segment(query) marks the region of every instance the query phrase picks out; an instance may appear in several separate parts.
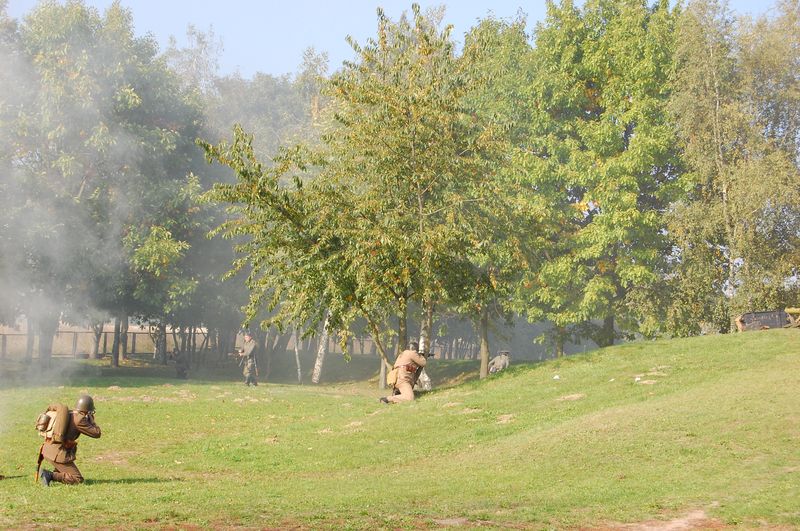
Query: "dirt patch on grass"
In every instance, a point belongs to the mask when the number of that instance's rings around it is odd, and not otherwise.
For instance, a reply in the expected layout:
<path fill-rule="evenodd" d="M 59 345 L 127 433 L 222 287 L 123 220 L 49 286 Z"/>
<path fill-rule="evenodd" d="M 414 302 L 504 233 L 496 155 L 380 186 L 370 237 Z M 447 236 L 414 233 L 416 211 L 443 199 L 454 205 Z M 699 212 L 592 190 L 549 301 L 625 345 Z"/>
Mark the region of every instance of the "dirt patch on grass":
<path fill-rule="evenodd" d="M 515 416 L 516 415 L 510 414 L 499 415 L 497 422 L 499 424 L 506 424 L 512 422 Z"/>
<path fill-rule="evenodd" d="M 170 403 L 179 403 L 197 400 L 197 395 L 186 389 L 173 391 L 173 396 L 155 396 L 144 394 L 136 396 L 117 396 L 111 397 L 94 395 L 94 402 L 134 402 L 153 403 L 157 402 Z M 116 391 L 120 389 L 108 388 L 112 391 Z"/>
<path fill-rule="evenodd" d="M 124 451 L 117 451 L 115 452 L 108 452 L 94 457 L 92 461 L 112 464 L 118 466 L 122 465 L 127 466 L 128 464 L 128 459 L 139 454 L 138 452 Z"/>
<path fill-rule="evenodd" d="M 586 397 L 584 396 L 587 396 L 583 393 L 578 393 L 576 394 L 566 395 L 558 398 L 555 400 L 560 401 L 574 401 L 579 400 Z"/>
<path fill-rule="evenodd" d="M 670 520 L 652 520 L 641 522 L 625 524 L 619 523 L 615 523 L 600 527 L 592 528 L 594 531 L 617 530 L 646 531 L 674 531 L 697 530 L 729 529 L 731 527 L 717 519 L 709 518 L 705 511 L 701 509 L 697 509 Z"/>
<path fill-rule="evenodd" d="M 434 519 L 433 522 L 438 525 L 447 527 L 452 526 L 465 526 L 471 522 L 466 518 L 460 517 L 462 518 L 454 518 Z"/>

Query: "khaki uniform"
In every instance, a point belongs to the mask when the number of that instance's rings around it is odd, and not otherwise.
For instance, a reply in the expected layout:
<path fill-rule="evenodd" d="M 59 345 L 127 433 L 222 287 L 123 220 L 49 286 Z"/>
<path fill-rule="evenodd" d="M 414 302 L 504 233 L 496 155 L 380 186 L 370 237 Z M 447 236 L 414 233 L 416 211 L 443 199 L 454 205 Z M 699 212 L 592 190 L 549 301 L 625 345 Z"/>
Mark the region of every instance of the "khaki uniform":
<path fill-rule="evenodd" d="M 395 403 L 414 400 L 414 395 L 413 388 L 416 381 L 416 377 L 417 369 L 425 366 L 427 361 L 425 357 L 413 350 L 404 350 L 397 358 L 393 366 L 395 368 L 399 368 L 399 371 L 395 390 L 400 393 L 387 397 L 387 401 Z"/>
<path fill-rule="evenodd" d="M 249 341 L 245 341 L 243 348 L 243 352 L 239 355 L 244 358 L 243 376 L 245 377 L 245 384 L 257 386 L 258 384 L 256 379 L 257 375 L 256 354 L 256 349 L 257 345 L 254 339 L 252 337 Z"/>
<path fill-rule="evenodd" d="M 48 438 L 40 449 L 42 457 L 54 465 L 53 480 L 67 484 L 73 484 L 82 483 L 84 479 L 75 463 L 78 437 L 83 434 L 93 438 L 100 438 L 102 429 L 94 423 L 93 415 L 77 411 L 69 411 L 69 425 L 66 431 L 63 443 L 57 443 Z M 56 410 L 55 406 L 49 406 L 47 410 Z"/>

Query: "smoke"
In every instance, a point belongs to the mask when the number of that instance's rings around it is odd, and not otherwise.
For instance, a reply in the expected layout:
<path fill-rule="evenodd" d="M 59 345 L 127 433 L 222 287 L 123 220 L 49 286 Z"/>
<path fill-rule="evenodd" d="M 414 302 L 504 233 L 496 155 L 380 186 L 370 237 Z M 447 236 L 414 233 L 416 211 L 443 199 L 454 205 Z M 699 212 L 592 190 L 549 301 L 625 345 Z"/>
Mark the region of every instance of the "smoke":
<path fill-rule="evenodd" d="M 168 171 L 157 161 L 159 153 L 147 153 L 148 132 L 138 131 L 125 114 L 137 112 L 137 96 L 133 76 L 142 74 L 134 68 L 125 69 L 120 57 L 124 49 L 111 49 L 89 25 L 61 28 L 64 34 L 49 34 L 40 24 L 66 23 L 68 17 L 44 16 L 45 10 L 88 9 L 79 5 L 42 4 L 20 25 L 6 16 L 4 5 L 0 5 L 0 127 L 0 323 L 13 324 L 26 319 L 45 338 L 60 319 L 83 325 L 90 315 L 107 314 L 115 295 L 115 284 L 124 273 L 126 251 L 123 241 L 127 228 L 141 218 L 140 212 L 148 195 L 135 182 L 146 171 L 161 177 Z"/>

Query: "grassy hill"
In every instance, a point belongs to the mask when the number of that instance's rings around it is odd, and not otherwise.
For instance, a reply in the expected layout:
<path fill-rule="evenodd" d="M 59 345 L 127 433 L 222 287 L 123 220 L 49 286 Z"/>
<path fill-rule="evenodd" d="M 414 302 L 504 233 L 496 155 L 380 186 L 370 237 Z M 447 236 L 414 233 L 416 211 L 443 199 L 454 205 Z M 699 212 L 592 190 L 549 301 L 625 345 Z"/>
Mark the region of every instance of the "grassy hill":
<path fill-rule="evenodd" d="M 236 381 L 235 371 L 222 378 L 180 381 L 122 370 L 73 375 L 67 385 L 10 383 L 0 389 L 0 475 L 0 527 L 207 528 L 386 529 L 454 526 L 526 528 L 645 528 L 658 525 L 703 528 L 733 526 L 800 527 L 800 334 L 797 330 L 774 330 L 744 334 L 628 344 L 538 365 L 518 365 L 494 378 L 451 385 L 470 364 L 438 362 L 432 369 L 437 389 L 409 405 L 380 405 L 368 367 L 363 381 L 346 381 L 315 387 L 284 383 L 247 388 Z M 49 401 L 73 402 L 82 389 L 94 394 L 102 439 L 80 438 L 78 464 L 87 480 L 82 486 L 42 488 L 31 481 L 38 441 L 32 423 Z"/>

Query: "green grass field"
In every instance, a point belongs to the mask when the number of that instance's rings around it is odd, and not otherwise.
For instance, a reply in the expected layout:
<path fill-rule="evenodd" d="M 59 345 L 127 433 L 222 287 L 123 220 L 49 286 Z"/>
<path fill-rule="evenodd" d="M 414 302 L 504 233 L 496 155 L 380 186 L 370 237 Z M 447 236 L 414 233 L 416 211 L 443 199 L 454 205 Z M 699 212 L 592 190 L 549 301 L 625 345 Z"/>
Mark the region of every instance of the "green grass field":
<path fill-rule="evenodd" d="M 101 369 L 89 363 L 66 384 L 23 385 L 18 378 L 0 388 L 2 427 L 0 433 L 0 528 L 144 528 L 419 529 L 444 527 L 549 529 L 633 527 L 671 523 L 690 527 L 799 528 L 800 522 L 800 334 L 796 329 L 656 342 L 637 342 L 537 365 L 517 365 L 505 373 L 480 382 L 462 375 L 477 368 L 474 362 L 432 362 L 431 373 L 437 388 L 409 405 L 382 406 L 375 388 L 375 360 L 354 360 L 351 366 L 331 360 L 338 383 L 316 386 L 291 384 L 291 363 L 275 368 L 276 382 L 249 389 L 240 383 L 235 368 L 183 381 L 137 368 Z M 80 438 L 77 462 L 87 480 L 83 485 L 42 487 L 31 481 L 39 442 L 33 426 L 36 415 L 52 400 L 73 404 L 80 391 L 94 395 L 102 439 Z M 344 367 L 359 378 L 348 382 Z"/>

